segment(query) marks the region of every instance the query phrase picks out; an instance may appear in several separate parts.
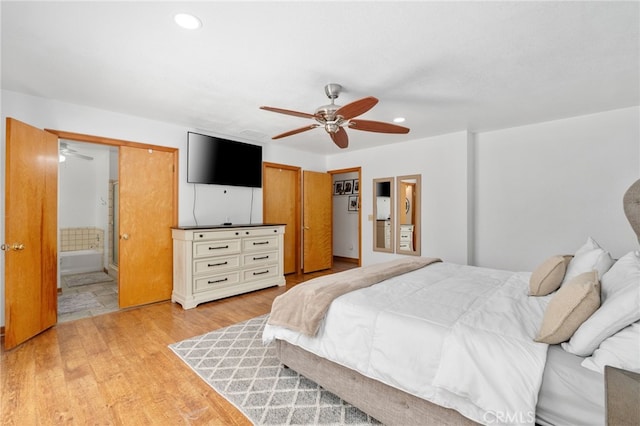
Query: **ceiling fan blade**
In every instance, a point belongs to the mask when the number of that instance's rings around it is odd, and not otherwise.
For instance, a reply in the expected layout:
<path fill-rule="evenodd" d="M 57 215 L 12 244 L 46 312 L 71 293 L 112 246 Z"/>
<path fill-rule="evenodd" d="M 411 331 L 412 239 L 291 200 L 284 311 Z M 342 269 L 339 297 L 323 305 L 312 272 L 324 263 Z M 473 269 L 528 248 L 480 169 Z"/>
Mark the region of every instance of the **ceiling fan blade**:
<path fill-rule="evenodd" d="M 319 124 L 314 124 L 292 130 L 272 137 L 273 140 L 289 136 L 306 131 L 313 129 L 320 126 Z"/>
<path fill-rule="evenodd" d="M 404 134 L 409 133 L 410 129 L 406 127 L 401 126 L 389 123 L 367 120 L 350 120 L 349 124 L 349 128 L 357 130 L 373 132 L 386 133 L 399 133 Z"/>
<path fill-rule="evenodd" d="M 336 116 L 342 116 L 346 120 L 347 120 L 360 115 L 368 111 L 372 108 L 378 103 L 378 99 L 374 97 L 370 96 L 350 103 L 339 108 L 336 112 Z"/>
<path fill-rule="evenodd" d="M 344 129 L 343 127 L 339 127 L 338 131 L 334 133 L 330 133 L 330 135 L 333 141 L 338 147 L 343 149 L 348 147 L 349 140 L 348 137 L 347 133 Z"/>
<path fill-rule="evenodd" d="M 261 106 L 260 109 L 279 113 L 284 114 L 296 116 L 306 118 L 314 118 L 316 117 L 312 114 L 284 109 L 266 106 Z"/>
<path fill-rule="evenodd" d="M 63 142 L 60 142 L 60 150 L 63 150 L 69 152 L 78 152 L 75 150 L 70 148 L 67 143 Z"/>

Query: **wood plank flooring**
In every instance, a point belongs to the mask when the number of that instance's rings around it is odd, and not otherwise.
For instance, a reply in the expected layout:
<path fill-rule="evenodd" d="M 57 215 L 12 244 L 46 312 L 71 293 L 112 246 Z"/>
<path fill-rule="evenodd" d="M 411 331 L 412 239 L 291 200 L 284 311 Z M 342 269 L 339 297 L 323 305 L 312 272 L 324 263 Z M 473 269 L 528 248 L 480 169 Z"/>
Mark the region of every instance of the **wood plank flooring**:
<path fill-rule="evenodd" d="M 165 302 L 58 324 L 12 351 L 0 351 L 1 398 L 0 421 L 1 425 L 205 425 L 247 425 L 251 424 L 240 412 L 206 384 L 169 350 L 169 344 L 268 313 L 274 298 L 296 284 L 318 276 L 355 267 L 353 263 L 336 261 L 333 269 L 310 274 L 286 276 L 287 287 L 275 287 L 204 304 L 190 310 L 184 310 L 177 304 Z"/>

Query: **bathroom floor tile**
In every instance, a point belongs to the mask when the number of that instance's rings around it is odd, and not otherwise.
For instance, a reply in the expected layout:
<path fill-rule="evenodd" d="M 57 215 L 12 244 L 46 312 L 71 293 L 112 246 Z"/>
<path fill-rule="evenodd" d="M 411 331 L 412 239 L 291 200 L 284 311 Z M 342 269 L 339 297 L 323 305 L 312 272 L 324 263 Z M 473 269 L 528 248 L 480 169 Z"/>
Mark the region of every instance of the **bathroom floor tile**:
<path fill-rule="evenodd" d="M 67 287 L 62 279 L 61 295 L 70 296 L 71 301 L 67 300 L 65 304 L 65 312 L 58 315 L 58 323 L 99 315 L 119 310 L 118 301 L 118 295 L 117 290 L 118 288 L 117 281 L 73 287 Z M 92 293 L 95 298 L 98 302 L 100 306 L 84 307 L 81 303 L 83 299 L 81 294 Z M 78 303 L 77 310 L 70 310 L 69 304 L 73 305 L 73 297 L 78 297 Z"/>

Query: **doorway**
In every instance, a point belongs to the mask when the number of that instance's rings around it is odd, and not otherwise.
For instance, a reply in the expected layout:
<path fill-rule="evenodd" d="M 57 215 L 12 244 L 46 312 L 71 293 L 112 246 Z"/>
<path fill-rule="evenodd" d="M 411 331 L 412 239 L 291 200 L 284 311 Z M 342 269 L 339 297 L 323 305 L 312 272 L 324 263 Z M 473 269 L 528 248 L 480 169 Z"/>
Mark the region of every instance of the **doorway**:
<path fill-rule="evenodd" d="M 171 228 L 177 225 L 178 217 L 178 149 L 174 148 L 55 130 L 44 129 L 48 132 L 57 135 L 59 139 L 91 143 L 118 148 L 118 210 L 117 217 L 119 228 L 117 234 L 120 242 L 118 246 L 118 306 L 122 308 L 138 306 L 170 299 L 173 284 L 172 277 L 173 268 Z"/>
<path fill-rule="evenodd" d="M 317 268 L 322 269 L 330 267 L 332 259 L 361 265 L 361 246 L 359 186 L 361 171 L 360 167 L 331 171 L 327 173 L 303 172 L 310 173 L 309 177 L 317 176 L 320 181 L 324 182 L 309 190 L 303 191 L 301 185 L 303 181 L 310 182 L 302 178 L 303 173 L 301 167 L 274 163 L 263 162 L 263 218 L 265 223 L 279 223 L 286 224 L 285 239 L 285 274 L 308 272 Z M 333 191 L 332 182 L 344 175 L 352 181 L 351 196 L 344 198 L 344 214 L 350 215 L 349 233 L 352 237 L 350 254 L 336 252 L 331 241 L 342 241 L 332 236 L 337 210 L 331 200 Z M 352 209 L 347 207 L 347 201 L 352 201 L 354 194 L 357 201 Z M 305 241 L 308 243 L 306 256 L 303 256 Z M 301 222 L 303 216 L 307 211 L 303 226 Z M 303 200 L 303 194 L 306 192 L 308 197 Z M 310 227 L 310 220 L 317 222 Z M 320 235 L 311 231 L 321 230 Z M 320 202 L 319 206 L 311 205 Z M 326 197 L 318 197 L 325 193 Z M 337 226 L 345 226 L 341 222 Z"/>
<path fill-rule="evenodd" d="M 59 238 L 58 249 L 59 266 L 58 273 L 58 323 L 118 311 L 118 272 L 112 261 L 114 254 L 118 252 L 119 241 L 113 227 L 117 223 L 118 211 L 117 205 L 118 189 L 114 184 L 118 179 L 118 147 L 79 141 L 59 139 L 58 234 Z"/>
<path fill-rule="evenodd" d="M 361 167 L 354 167 L 329 171 L 332 177 L 333 191 L 333 256 L 335 260 L 354 263 L 361 267 L 361 193 L 360 189 Z"/>

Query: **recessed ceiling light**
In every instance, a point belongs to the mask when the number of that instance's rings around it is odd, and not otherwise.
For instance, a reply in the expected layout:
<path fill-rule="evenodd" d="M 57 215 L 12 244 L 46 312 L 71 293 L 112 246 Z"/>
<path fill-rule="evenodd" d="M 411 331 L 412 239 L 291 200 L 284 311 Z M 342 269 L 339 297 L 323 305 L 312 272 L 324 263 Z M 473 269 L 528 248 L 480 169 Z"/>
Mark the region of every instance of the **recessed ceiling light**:
<path fill-rule="evenodd" d="M 393 121 L 396 123 L 400 123 L 405 122 L 405 118 L 403 117 L 398 117 L 393 119 Z"/>
<path fill-rule="evenodd" d="M 181 27 L 187 29 L 197 29 L 202 26 L 202 22 L 195 16 L 190 14 L 184 13 L 179 13 L 174 16 L 175 22 Z"/>

